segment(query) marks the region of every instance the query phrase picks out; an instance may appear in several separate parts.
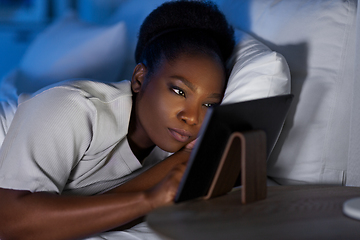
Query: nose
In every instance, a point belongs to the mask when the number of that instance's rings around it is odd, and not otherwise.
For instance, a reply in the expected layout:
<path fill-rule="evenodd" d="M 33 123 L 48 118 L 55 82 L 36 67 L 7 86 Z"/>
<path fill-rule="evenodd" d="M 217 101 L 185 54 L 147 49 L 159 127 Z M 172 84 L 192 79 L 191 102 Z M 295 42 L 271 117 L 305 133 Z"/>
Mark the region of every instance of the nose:
<path fill-rule="evenodd" d="M 200 111 L 199 107 L 196 106 L 196 104 L 188 104 L 188 106 L 180 111 L 178 114 L 178 118 L 182 121 L 183 121 L 187 124 L 192 126 L 197 125 L 200 123 Z"/>

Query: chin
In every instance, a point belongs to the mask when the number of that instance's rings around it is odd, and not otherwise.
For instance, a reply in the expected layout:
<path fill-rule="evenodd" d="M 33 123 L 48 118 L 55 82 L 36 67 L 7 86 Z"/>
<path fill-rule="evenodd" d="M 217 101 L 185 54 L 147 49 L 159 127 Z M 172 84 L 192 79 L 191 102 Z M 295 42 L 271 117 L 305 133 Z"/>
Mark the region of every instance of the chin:
<path fill-rule="evenodd" d="M 162 145 L 162 144 L 157 145 L 159 148 L 167 152 L 173 153 L 178 151 L 184 147 L 188 143 L 184 143 L 182 144 L 166 144 Z"/>

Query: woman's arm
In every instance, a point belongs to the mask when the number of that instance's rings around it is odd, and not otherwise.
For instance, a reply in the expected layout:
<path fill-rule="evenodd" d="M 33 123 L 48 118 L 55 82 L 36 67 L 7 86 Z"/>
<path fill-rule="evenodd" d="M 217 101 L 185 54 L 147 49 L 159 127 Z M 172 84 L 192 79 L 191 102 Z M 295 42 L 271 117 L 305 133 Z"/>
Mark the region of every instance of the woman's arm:
<path fill-rule="evenodd" d="M 107 195 L 88 197 L 83 197 L 63 196 L 46 193 L 32 193 L 23 191 L 0 189 L 0 239 L 74 239 L 83 237 L 110 229 L 142 215 L 151 210 L 151 206 L 145 194 L 141 192 L 137 193 Z"/>
<path fill-rule="evenodd" d="M 153 187 L 162 180 L 171 169 L 175 166 L 179 164 L 186 164 L 190 156 L 192 148 L 192 144 L 191 147 L 186 147 L 178 152 L 175 153 L 146 171 L 133 179 L 125 183 L 120 186 L 113 189 L 106 193 L 136 192 L 139 191 L 143 191 L 149 189 Z"/>
<path fill-rule="evenodd" d="M 64 196 L 41 192 L 33 193 L 26 191 L 3 189 L 0 188 L 0 237 L 2 240 L 11 239 L 77 239 L 112 229 L 129 222 L 146 214 L 154 208 L 171 203 L 176 193 L 180 179 L 185 169 L 185 164 L 178 164 L 169 171 L 164 170 L 164 175 L 168 173 L 162 181 L 148 190 L 135 192 L 124 193 L 114 193 L 95 196 Z"/>

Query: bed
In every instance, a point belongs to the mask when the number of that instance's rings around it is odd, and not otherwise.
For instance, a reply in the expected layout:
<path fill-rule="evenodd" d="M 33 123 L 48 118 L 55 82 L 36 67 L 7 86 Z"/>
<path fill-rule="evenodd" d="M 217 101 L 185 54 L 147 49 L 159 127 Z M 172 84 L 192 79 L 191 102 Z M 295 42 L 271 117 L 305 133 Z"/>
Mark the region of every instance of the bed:
<path fill-rule="evenodd" d="M 237 46 L 229 63 L 232 70 L 223 103 L 235 102 L 290 93 L 295 95 L 294 101 L 276 146 L 267 164 L 268 177 L 278 184 L 329 184 L 355 186 L 360 186 L 360 164 L 359 157 L 360 127 L 360 109 L 357 105 L 360 101 L 360 71 L 357 65 L 359 61 L 360 17 L 357 0 L 292 0 L 215 0 L 235 29 Z M 20 94 L 32 93 L 59 81 L 75 78 L 84 78 L 107 82 L 119 81 L 130 78 L 135 65 L 134 56 L 137 31 L 143 19 L 164 0 L 120 0 L 118 1 L 96 1 L 104 9 L 100 18 L 96 10 L 84 17 L 81 13 L 81 4 L 54 21 L 32 42 L 18 66 L 6 75 L 0 82 L 1 143 L 11 122 Z"/>

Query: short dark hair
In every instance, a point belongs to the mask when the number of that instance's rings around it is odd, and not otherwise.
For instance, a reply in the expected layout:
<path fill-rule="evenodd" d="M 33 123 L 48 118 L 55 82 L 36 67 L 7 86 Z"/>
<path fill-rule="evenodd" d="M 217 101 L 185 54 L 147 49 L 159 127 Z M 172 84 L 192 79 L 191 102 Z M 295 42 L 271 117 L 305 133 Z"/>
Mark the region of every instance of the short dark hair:
<path fill-rule="evenodd" d="M 157 8 L 147 16 L 140 28 L 139 36 L 135 54 L 135 59 L 137 63 L 143 62 L 148 68 L 151 73 L 164 55 L 167 60 L 173 60 L 181 53 L 187 53 L 191 54 L 202 53 L 212 56 L 219 57 L 225 68 L 226 62 L 232 52 L 235 44 L 234 37 L 234 30 L 228 23 L 225 17 L 219 10 L 215 4 L 209 1 L 188 1 L 183 0 L 179 1 L 166 2 Z"/>

